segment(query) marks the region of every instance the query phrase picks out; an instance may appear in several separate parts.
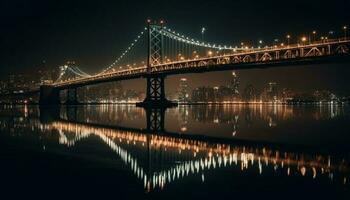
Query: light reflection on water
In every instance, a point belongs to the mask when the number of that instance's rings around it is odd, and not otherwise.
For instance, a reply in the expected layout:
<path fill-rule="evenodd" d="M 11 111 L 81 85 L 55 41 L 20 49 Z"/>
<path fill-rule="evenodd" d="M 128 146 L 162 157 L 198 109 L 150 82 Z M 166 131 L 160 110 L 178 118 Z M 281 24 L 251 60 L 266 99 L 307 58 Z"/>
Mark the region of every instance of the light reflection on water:
<path fill-rule="evenodd" d="M 207 170 L 215 170 L 216 168 L 237 166 L 243 171 L 249 168 L 257 168 L 259 173 L 262 174 L 264 169 L 273 167 L 274 170 L 290 175 L 297 176 L 308 176 L 314 179 L 319 176 L 327 176 L 330 180 L 337 179 L 345 184 L 349 170 L 345 159 L 337 160 L 331 157 L 319 154 L 311 154 L 297 153 L 275 150 L 263 147 L 252 147 L 244 145 L 233 145 L 222 143 L 200 141 L 192 139 L 186 139 L 175 137 L 138 133 L 127 131 L 117 131 L 112 129 L 91 127 L 92 126 L 63 122 L 54 122 L 52 125 L 40 126 L 41 131 L 55 130 L 60 132 L 59 143 L 68 146 L 74 146 L 76 142 L 88 137 L 92 134 L 97 136 L 112 149 L 144 184 L 145 188 L 148 190 L 158 187 L 162 188 L 167 184 L 179 179 L 195 174 L 199 174 Z M 166 159 L 174 159 L 169 163 L 174 165 L 157 171 L 147 171 L 138 160 L 137 155 L 133 155 L 133 148 L 142 148 L 145 155 L 151 156 L 152 152 L 163 152 Z M 74 135 L 69 140 L 66 136 L 65 133 Z M 179 163 L 180 156 L 185 157 Z"/>
<path fill-rule="evenodd" d="M 172 184 L 179 184 L 189 176 L 200 177 L 201 182 L 206 182 L 206 173 L 226 168 L 238 169 L 242 173 L 248 171 L 258 176 L 264 174 L 271 176 L 304 177 L 311 180 L 322 181 L 326 178 L 329 183 L 340 184 L 348 188 L 349 171 L 348 152 L 326 152 L 319 149 L 292 147 L 284 147 L 282 139 L 276 146 L 269 138 L 259 143 L 250 132 L 260 130 L 271 130 L 279 126 L 289 128 L 289 124 L 304 122 L 315 124 L 329 122 L 339 124 L 337 120 L 333 122 L 334 119 L 348 119 L 349 112 L 347 107 L 335 107 L 331 106 L 317 107 L 265 106 L 183 106 L 165 111 L 165 129 L 161 131 L 153 130 L 147 130 L 146 113 L 143 109 L 130 106 L 103 106 L 64 107 L 49 113 L 37 107 L 6 107 L 1 110 L 0 128 L 2 132 L 18 135 L 29 131 L 36 132 L 49 138 L 57 138 L 58 144 L 70 148 L 90 137 L 96 136 L 115 153 L 116 159 L 120 159 L 139 180 L 143 184 L 145 191 L 150 192 L 154 190 L 163 189 Z M 349 138 L 337 138 L 343 142 L 347 142 Z M 349 129 L 345 124 L 341 124 L 341 129 Z M 242 135 L 241 140 L 236 140 L 238 135 Z M 312 135 L 319 134 L 316 130 Z M 304 141 L 304 137 L 298 138 Z M 257 138 L 265 137 L 261 135 Z"/>

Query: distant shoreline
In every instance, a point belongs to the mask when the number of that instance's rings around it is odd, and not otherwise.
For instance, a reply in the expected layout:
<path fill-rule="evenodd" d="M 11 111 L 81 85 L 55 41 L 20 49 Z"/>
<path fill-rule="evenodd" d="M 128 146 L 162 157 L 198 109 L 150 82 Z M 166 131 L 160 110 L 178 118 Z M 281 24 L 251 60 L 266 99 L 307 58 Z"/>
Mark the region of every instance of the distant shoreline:
<path fill-rule="evenodd" d="M 185 102 L 178 102 L 179 107 L 180 106 L 203 105 L 348 105 L 350 102 Z M 109 102 L 100 103 L 96 102 L 93 102 L 89 103 L 80 103 L 75 105 L 134 105 L 137 103 L 135 102 L 113 102 L 107 103 Z M 0 105 L 39 105 L 39 103 L 2 103 L 1 101 Z M 59 104 L 63 106 L 68 104 Z"/>

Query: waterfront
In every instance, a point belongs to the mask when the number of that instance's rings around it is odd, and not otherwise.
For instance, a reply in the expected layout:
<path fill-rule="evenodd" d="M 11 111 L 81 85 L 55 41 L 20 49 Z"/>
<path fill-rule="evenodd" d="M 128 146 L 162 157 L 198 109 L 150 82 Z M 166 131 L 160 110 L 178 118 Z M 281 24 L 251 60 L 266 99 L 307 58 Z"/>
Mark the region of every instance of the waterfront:
<path fill-rule="evenodd" d="M 347 105 L 341 106 L 330 105 L 318 106 L 259 105 L 211 105 L 181 106 L 164 111 L 164 118 L 160 117 L 156 129 L 148 124 L 150 115 L 155 113 L 129 105 L 88 105 L 86 106 L 62 106 L 58 108 L 30 106 L 2 106 L 0 111 L 1 171 L 4 192 L 16 196 L 28 195 L 39 197 L 54 192 L 60 197 L 71 196 L 83 197 L 87 196 L 110 197 L 112 193 L 123 199 L 142 198 L 194 198 L 211 199 L 219 197 L 261 197 L 268 196 L 274 199 L 282 195 L 292 198 L 337 198 L 349 196 L 349 156 L 350 109 Z"/>
<path fill-rule="evenodd" d="M 0 64 L 0 199 L 142 199 L 198 199 L 202 200 L 227 199 L 308 199 L 350 199 L 350 89 L 350 39 L 349 35 L 350 1 L 336 0 L 325 4 L 315 0 L 304 1 L 298 0 L 288 3 L 277 1 L 234 1 L 230 0 L 208 1 L 122 1 L 44 0 L 28 1 L 1 0 Z"/>

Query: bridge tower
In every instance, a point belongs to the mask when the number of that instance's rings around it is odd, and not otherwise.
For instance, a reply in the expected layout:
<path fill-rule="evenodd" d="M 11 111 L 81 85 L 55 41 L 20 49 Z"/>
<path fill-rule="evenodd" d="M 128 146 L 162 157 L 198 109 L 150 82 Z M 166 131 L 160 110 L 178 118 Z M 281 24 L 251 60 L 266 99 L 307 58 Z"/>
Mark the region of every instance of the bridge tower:
<path fill-rule="evenodd" d="M 145 101 L 137 103 L 137 106 L 144 107 L 172 107 L 177 105 L 177 104 L 166 99 L 165 94 L 165 80 L 166 76 L 160 73 L 156 74 L 152 71 L 152 67 L 156 65 L 162 64 L 163 60 L 163 35 L 161 32 L 163 28 L 164 22 L 160 21 L 159 23 L 148 20 L 147 31 L 148 29 L 147 55 L 148 53 L 147 62 L 147 73 L 146 77 L 147 81 L 146 96 Z"/>
<path fill-rule="evenodd" d="M 164 125 L 165 119 L 165 115 L 166 107 L 157 107 L 159 108 L 153 107 L 145 107 L 146 114 L 147 130 L 147 131 L 156 133 L 165 131 Z"/>

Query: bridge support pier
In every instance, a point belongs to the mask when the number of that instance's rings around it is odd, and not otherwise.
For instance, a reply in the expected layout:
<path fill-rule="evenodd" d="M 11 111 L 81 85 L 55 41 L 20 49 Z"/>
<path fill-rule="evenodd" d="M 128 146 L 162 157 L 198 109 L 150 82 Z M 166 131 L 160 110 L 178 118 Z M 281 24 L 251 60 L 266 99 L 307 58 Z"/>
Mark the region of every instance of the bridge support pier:
<path fill-rule="evenodd" d="M 147 131 L 154 132 L 162 132 L 164 131 L 164 127 L 165 115 L 166 108 L 155 108 L 147 107 L 149 108 L 145 108 L 146 113 L 147 125 Z"/>
<path fill-rule="evenodd" d="M 44 85 L 40 86 L 40 95 L 39 104 L 42 105 L 59 105 L 60 103 L 60 90 L 52 86 L 48 85 Z"/>
<path fill-rule="evenodd" d="M 147 77 L 147 89 L 145 101 L 137 103 L 136 105 L 140 107 L 165 107 L 163 108 L 177 106 L 177 103 L 172 102 L 166 99 L 165 94 L 165 76 L 163 75 L 153 75 Z"/>
<path fill-rule="evenodd" d="M 75 105 L 79 104 L 79 102 L 77 96 L 77 88 L 68 88 L 67 91 L 67 98 L 65 104 L 70 105 Z"/>

